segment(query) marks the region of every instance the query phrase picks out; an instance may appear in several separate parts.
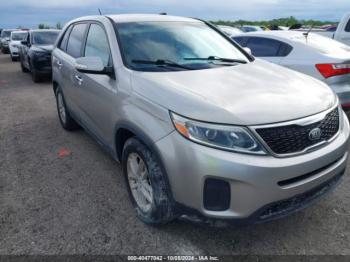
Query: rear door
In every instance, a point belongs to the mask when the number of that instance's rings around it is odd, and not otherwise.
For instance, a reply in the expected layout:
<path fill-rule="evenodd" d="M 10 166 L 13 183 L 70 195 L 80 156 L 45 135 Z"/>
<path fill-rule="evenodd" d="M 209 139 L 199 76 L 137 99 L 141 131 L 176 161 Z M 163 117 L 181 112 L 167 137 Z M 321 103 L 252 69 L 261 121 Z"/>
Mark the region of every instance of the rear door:
<path fill-rule="evenodd" d="M 78 73 L 75 67 L 75 62 L 76 58 L 82 57 L 83 43 L 85 36 L 87 28 L 88 22 L 80 22 L 71 26 L 69 34 L 66 41 L 67 41 L 66 46 L 60 53 L 59 57 L 57 57 L 53 63 L 53 65 L 59 68 L 62 79 L 62 87 L 66 102 L 69 109 L 74 115 L 79 120 L 84 119 L 84 111 L 80 106 L 80 99 L 81 101 L 80 93 L 81 83 L 77 77 Z"/>
<path fill-rule="evenodd" d="M 105 144 L 108 144 L 107 137 L 110 137 L 110 133 L 113 129 L 111 115 L 115 106 L 115 94 L 117 93 L 115 75 L 88 74 L 78 73 L 77 76 L 81 78 L 80 93 L 80 97 L 79 104 L 83 111 L 86 118 L 85 121 L 91 131 L 96 135 L 99 140 Z M 107 34 L 103 25 L 97 22 L 92 22 L 89 27 L 83 51 L 83 56 L 88 57 L 99 57 L 103 62 L 105 67 L 113 67 L 113 63 Z"/>

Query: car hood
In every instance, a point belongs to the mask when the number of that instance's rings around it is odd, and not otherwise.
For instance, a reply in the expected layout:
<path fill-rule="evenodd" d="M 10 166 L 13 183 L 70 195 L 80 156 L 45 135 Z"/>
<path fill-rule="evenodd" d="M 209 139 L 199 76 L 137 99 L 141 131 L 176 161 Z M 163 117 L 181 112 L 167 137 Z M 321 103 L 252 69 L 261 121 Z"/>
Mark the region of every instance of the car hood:
<path fill-rule="evenodd" d="M 32 48 L 33 51 L 39 51 L 43 52 L 44 51 L 49 53 L 52 52 L 53 48 L 53 45 L 33 45 Z"/>
<path fill-rule="evenodd" d="M 257 60 L 251 63 L 234 66 L 203 70 L 168 72 L 140 72 L 134 71 L 131 78 L 133 90 L 148 99 L 178 114 L 197 120 L 218 123 L 242 125 L 255 125 L 280 122 L 296 119 L 312 115 L 328 109 L 336 103 L 336 96 L 328 86 L 320 81 L 303 74 L 260 60 Z"/>

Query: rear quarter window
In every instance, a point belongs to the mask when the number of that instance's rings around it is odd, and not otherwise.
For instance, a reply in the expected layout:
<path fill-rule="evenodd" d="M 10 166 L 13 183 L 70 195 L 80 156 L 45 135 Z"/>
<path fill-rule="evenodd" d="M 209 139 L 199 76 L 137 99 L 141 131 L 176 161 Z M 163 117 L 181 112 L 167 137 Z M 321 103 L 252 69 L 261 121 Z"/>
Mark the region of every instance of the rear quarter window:
<path fill-rule="evenodd" d="M 350 32 L 350 18 L 345 28 L 346 33 L 347 32 Z"/>
<path fill-rule="evenodd" d="M 71 30 L 73 26 L 71 24 L 67 29 L 64 34 L 61 38 L 59 42 L 58 46 L 61 50 L 66 51 L 66 48 L 68 40 Z"/>

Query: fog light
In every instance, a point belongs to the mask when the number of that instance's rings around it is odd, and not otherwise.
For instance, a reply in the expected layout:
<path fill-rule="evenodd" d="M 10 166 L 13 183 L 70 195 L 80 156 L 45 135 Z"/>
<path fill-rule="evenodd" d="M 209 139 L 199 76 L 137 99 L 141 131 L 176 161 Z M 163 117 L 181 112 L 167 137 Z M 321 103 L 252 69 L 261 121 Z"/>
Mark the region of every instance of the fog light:
<path fill-rule="evenodd" d="M 204 191 L 204 197 L 203 195 L 204 203 L 204 208 L 211 211 L 223 211 L 229 209 L 230 203 L 231 194 L 230 193 L 230 184 L 227 182 L 223 180 L 209 178 L 205 180 Z"/>

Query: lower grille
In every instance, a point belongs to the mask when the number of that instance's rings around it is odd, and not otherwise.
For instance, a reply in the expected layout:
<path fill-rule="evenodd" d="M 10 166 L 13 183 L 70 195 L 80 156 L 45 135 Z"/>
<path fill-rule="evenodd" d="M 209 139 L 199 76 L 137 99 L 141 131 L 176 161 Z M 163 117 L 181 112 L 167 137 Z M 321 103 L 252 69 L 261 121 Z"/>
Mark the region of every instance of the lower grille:
<path fill-rule="evenodd" d="M 344 174 L 345 170 L 344 169 L 341 173 L 323 184 L 305 193 L 301 194 L 289 199 L 284 200 L 274 203 L 263 209 L 258 218 L 258 222 L 263 222 L 283 217 L 300 210 L 304 208 L 309 204 L 310 204 L 328 192 L 337 185 L 339 181 Z"/>
<path fill-rule="evenodd" d="M 291 154 L 301 152 L 310 147 L 325 141 L 327 141 L 336 135 L 339 129 L 339 112 L 338 107 L 326 115 L 324 119 L 318 122 L 310 124 L 311 125 L 302 126 L 294 124 L 294 125 L 283 126 L 264 128 L 260 128 L 256 129 L 256 131 L 274 153 L 283 155 L 284 154 Z M 310 139 L 310 132 L 316 129 L 319 129 L 321 134 L 317 139 Z"/>

